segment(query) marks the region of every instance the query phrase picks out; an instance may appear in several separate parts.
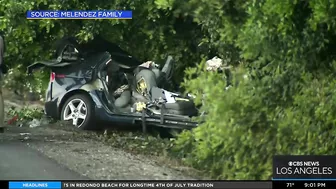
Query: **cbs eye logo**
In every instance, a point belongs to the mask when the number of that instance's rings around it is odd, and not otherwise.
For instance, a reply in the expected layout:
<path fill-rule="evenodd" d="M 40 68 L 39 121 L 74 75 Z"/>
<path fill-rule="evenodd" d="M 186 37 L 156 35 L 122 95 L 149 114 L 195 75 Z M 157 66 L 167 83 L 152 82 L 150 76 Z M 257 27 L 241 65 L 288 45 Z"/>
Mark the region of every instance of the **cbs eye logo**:
<path fill-rule="evenodd" d="M 303 162 L 301 161 L 289 161 L 288 164 L 288 166 L 303 166 Z"/>

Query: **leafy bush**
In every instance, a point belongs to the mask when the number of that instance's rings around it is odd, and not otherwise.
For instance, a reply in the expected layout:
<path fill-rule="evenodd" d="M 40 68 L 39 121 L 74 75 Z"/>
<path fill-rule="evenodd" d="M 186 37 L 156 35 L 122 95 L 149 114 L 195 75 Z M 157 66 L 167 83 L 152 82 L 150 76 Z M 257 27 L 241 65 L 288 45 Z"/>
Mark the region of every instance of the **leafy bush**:
<path fill-rule="evenodd" d="M 24 73 L 22 67 L 22 65 L 19 65 L 14 68 L 15 69 L 10 69 L 5 77 L 4 82 L 4 87 L 10 90 L 16 90 L 22 92 L 27 90 L 26 84 L 27 78 Z"/>
<path fill-rule="evenodd" d="M 200 169 L 206 170 L 213 177 L 219 179 L 270 179 L 272 171 L 272 156 L 276 154 L 312 154 L 316 155 L 335 154 L 336 129 L 335 124 L 335 100 L 332 94 L 335 92 L 335 63 L 334 48 L 336 36 L 334 30 L 335 22 L 332 18 L 336 11 L 327 8 L 333 3 L 325 1 L 298 1 L 286 0 L 282 1 L 268 0 L 261 1 L 227 1 L 231 6 L 228 12 L 223 11 L 212 23 L 209 19 L 218 12 L 212 11 L 193 12 L 200 22 L 208 25 L 213 23 L 212 27 L 219 27 L 222 43 L 234 43 L 239 53 L 246 64 L 242 64 L 234 71 L 235 79 L 239 84 L 224 92 L 225 83 L 217 74 L 204 72 L 201 68 L 188 70 L 185 85 L 190 93 L 198 94 L 197 103 L 201 102 L 200 96 L 204 96 L 202 110 L 207 112 L 204 123 L 195 130 L 181 134 L 176 143 L 174 151 L 188 163 Z M 214 1 L 206 1 L 206 10 L 212 9 L 217 10 L 228 8 L 223 6 L 215 6 Z M 248 73 L 251 79 L 246 81 L 236 78 L 241 78 L 242 73 Z M 232 13 L 239 15 L 240 22 L 234 23 Z M 235 28 L 233 35 L 227 34 Z M 223 48 L 218 46 L 219 53 Z M 219 30 L 210 30 L 214 33 Z M 238 14 L 242 12 L 247 14 Z"/>
<path fill-rule="evenodd" d="M 10 116 L 12 116 L 16 118 L 15 121 L 30 121 L 34 119 L 41 119 L 43 116 L 44 115 L 43 110 L 37 108 L 33 108 L 25 107 L 21 109 L 16 109 L 13 107 L 6 113 Z"/>
<path fill-rule="evenodd" d="M 274 152 L 274 142 L 269 142 L 273 139 L 274 127 L 268 124 L 267 115 L 267 109 L 263 107 L 262 96 L 255 94 L 259 94 L 258 88 L 255 88 L 251 81 L 243 77 L 246 73 L 246 69 L 238 68 L 235 72 L 234 83 L 239 82 L 239 85 L 225 91 L 226 82 L 221 75 L 216 73 L 200 72 L 198 78 L 187 82 L 189 90 L 198 92 L 198 97 L 197 102 L 203 101 L 203 105 L 201 109 L 207 113 L 205 118 L 206 122 L 188 134 L 188 132 L 182 134 L 177 141 L 174 151 L 185 157 L 187 162 L 200 169 L 205 169 L 209 171 L 212 177 L 219 179 L 238 179 L 267 178 L 271 171 L 271 157 Z M 188 71 L 188 74 L 193 75 L 201 70 L 193 69 Z M 202 89 L 197 86 L 204 86 Z M 199 94 L 205 94 L 204 96 Z"/>
<path fill-rule="evenodd" d="M 27 95 L 27 93 L 32 93 L 36 95 L 38 95 L 38 99 L 43 100 L 44 94 L 49 82 L 49 76 L 50 74 L 48 70 L 42 70 L 38 72 L 34 72 L 33 75 L 27 75 L 25 72 L 26 68 L 25 68 L 21 65 L 17 65 L 14 69 L 10 69 L 4 80 L 4 87 L 12 91 L 16 91 L 21 95 Z"/>
<path fill-rule="evenodd" d="M 270 179 L 272 172 L 272 155 L 279 154 L 307 155 L 312 154 L 335 154 L 336 131 L 334 127 L 336 119 L 335 114 L 335 99 L 332 95 L 335 91 L 336 83 L 332 76 L 320 76 L 314 79 L 310 73 L 302 74 L 302 90 L 293 96 L 293 102 L 291 106 L 267 106 L 265 102 L 270 98 L 268 93 L 264 92 L 268 87 L 261 85 L 261 81 L 247 80 L 242 77 L 248 70 L 239 68 L 235 72 L 234 82 L 240 84 L 224 92 L 226 84 L 219 74 L 204 72 L 200 69 L 192 69 L 187 71 L 189 75 L 198 74 L 198 78 L 185 81 L 189 90 L 194 93 L 205 94 L 202 99 L 198 94 L 197 103 L 203 102 L 202 110 L 207 112 L 204 123 L 192 131 L 187 131 L 181 134 L 175 144 L 174 153 L 185 160 L 185 162 L 199 169 L 207 171 L 213 178 L 220 179 Z"/>

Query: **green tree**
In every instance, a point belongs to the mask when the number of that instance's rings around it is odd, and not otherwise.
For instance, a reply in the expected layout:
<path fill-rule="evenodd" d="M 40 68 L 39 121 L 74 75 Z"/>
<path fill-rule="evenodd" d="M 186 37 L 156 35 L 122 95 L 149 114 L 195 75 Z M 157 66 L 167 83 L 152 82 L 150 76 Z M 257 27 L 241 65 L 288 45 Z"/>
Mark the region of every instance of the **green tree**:
<path fill-rule="evenodd" d="M 64 35 L 75 35 L 82 41 L 88 41 L 99 35 L 112 42 L 116 43 L 141 60 L 164 60 L 168 54 L 174 55 L 177 62 L 175 81 L 181 81 L 185 69 L 186 75 L 183 86 L 190 92 L 198 95 L 196 101 L 207 114 L 204 118 L 205 122 L 195 130 L 182 133 L 176 143 L 175 149 L 178 154 L 186 158 L 186 162 L 200 169 L 208 171 L 214 178 L 227 179 L 268 179 L 271 175 L 271 162 L 273 154 L 334 154 L 335 148 L 335 108 L 333 95 L 334 90 L 336 22 L 334 18 L 336 13 L 335 1 L 321 0 L 227 0 L 223 1 L 209 0 L 192 0 L 186 1 L 164 0 L 136 1 L 127 0 L 101 1 L 78 0 L 64 1 L 49 0 L 23 1 L 0 0 L 0 30 L 5 30 L 8 43 L 6 62 L 13 67 L 19 66 L 23 73 L 26 66 L 38 59 L 49 59 L 51 54 L 52 42 Z M 26 20 L 26 10 L 73 10 L 74 7 L 81 10 L 106 9 L 133 10 L 133 20 Z M 220 74 L 204 72 L 203 64 L 194 66 L 204 59 L 211 58 L 215 55 L 219 56 L 234 67 L 234 84 L 240 83 L 224 92 L 226 83 Z M 248 80 L 244 79 L 243 75 L 248 75 Z"/>
<path fill-rule="evenodd" d="M 203 124 L 193 131 L 182 134 L 177 142 L 176 151 L 181 155 L 185 157 L 187 162 L 199 168 L 209 171 L 213 177 L 224 179 L 268 179 L 271 175 L 272 156 L 276 154 L 335 154 L 335 134 L 333 110 L 334 104 L 332 94 L 334 90 L 334 70 L 335 22 L 332 18 L 335 14 L 334 1 L 269 0 L 253 1 L 227 1 L 223 4 L 219 5 L 211 1 L 202 1 L 202 9 L 211 10 L 201 12 L 195 11 L 191 12 L 202 26 L 213 20 L 218 21 L 211 30 L 218 31 L 222 43 L 230 43 L 237 48 L 241 61 L 238 71 L 234 71 L 240 83 L 224 93 L 225 82 L 221 81 L 216 74 L 205 73 L 202 69 L 192 69 L 187 72 L 189 76 L 185 85 L 191 93 L 204 94 L 202 110 L 208 113 Z M 241 69 L 252 78 L 247 82 L 241 79 Z M 197 2 L 187 1 L 187 5 L 194 6 L 193 11 L 201 6 Z M 223 47 L 217 46 L 217 52 L 223 51 Z M 198 75 L 197 79 L 192 79 L 194 74 Z M 233 12 L 241 14 L 227 14 Z"/>
<path fill-rule="evenodd" d="M 149 1 L 136 1 L 126 0 L 104 1 L 79 1 L 75 0 L 67 1 L 63 1 L 49 0 L 51 1 L 39 0 L 34 2 L 21 0 L 17 1 L 1 0 L 0 15 L 2 15 L 0 21 L 0 30 L 5 31 L 7 44 L 6 63 L 13 68 L 21 72 L 25 72 L 25 67 L 37 60 L 50 59 L 55 41 L 65 35 L 75 36 L 79 38 L 81 42 L 90 40 L 99 35 L 110 41 L 120 45 L 124 49 L 132 54 L 139 59 L 144 61 L 151 60 L 157 60 L 160 64 L 169 55 L 173 55 L 177 61 L 176 72 L 177 77 L 174 79 L 178 82 L 182 80 L 183 76 L 183 71 L 187 66 L 191 66 L 200 61 L 202 52 L 196 48 L 202 37 L 201 28 L 188 17 L 182 17 L 173 13 L 172 11 L 161 8 L 161 4 L 153 0 Z M 31 10 L 74 10 L 74 6 L 78 10 L 133 10 L 133 20 L 35 20 L 26 20 L 26 11 Z M 18 78 L 14 80 L 27 80 L 24 78 Z"/>

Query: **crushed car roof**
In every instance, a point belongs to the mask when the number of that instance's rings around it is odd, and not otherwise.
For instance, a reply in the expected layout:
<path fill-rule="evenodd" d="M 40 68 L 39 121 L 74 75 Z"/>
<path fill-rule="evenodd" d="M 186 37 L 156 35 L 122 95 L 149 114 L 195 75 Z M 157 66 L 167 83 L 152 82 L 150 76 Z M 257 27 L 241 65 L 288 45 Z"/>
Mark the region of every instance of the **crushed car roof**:
<path fill-rule="evenodd" d="M 56 51 L 55 58 L 57 58 L 65 46 L 70 44 L 76 47 L 80 52 L 81 53 L 85 54 L 90 53 L 105 52 L 109 52 L 111 55 L 112 59 L 118 62 L 123 64 L 128 67 L 135 67 L 143 63 L 136 58 L 135 58 L 129 53 L 120 48 L 117 44 L 110 42 L 99 36 L 97 36 L 92 40 L 89 41 L 85 43 L 78 43 L 78 40 L 74 37 L 69 36 L 65 36 L 56 42 Z"/>
<path fill-rule="evenodd" d="M 53 47 L 56 51 L 53 57 L 53 60 L 43 61 L 38 61 L 31 65 L 27 67 L 27 72 L 30 73 L 34 70 L 43 67 L 50 67 L 57 68 L 55 67 L 61 68 L 59 67 L 69 66 L 75 62 L 63 62 L 57 61 L 58 56 L 59 57 L 63 50 L 67 45 L 71 45 L 75 47 L 79 52 L 81 54 L 87 57 L 93 54 L 108 52 L 110 54 L 113 61 L 127 68 L 134 68 L 143 63 L 137 59 L 133 57 L 127 52 L 122 49 L 117 45 L 106 40 L 101 37 L 96 37 L 92 40 L 85 43 L 80 44 L 76 38 L 71 36 L 66 36 L 56 41 Z"/>

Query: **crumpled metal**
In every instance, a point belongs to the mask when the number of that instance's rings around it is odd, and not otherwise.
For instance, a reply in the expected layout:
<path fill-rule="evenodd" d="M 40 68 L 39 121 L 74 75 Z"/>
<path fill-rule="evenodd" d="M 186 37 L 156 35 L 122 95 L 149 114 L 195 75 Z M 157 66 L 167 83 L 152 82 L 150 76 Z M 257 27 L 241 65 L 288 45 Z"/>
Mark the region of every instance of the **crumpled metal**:
<path fill-rule="evenodd" d="M 148 61 L 146 62 L 145 62 L 140 65 L 139 66 L 139 67 L 148 68 L 149 69 L 154 67 L 158 68 L 160 66 L 158 65 L 153 61 Z"/>

